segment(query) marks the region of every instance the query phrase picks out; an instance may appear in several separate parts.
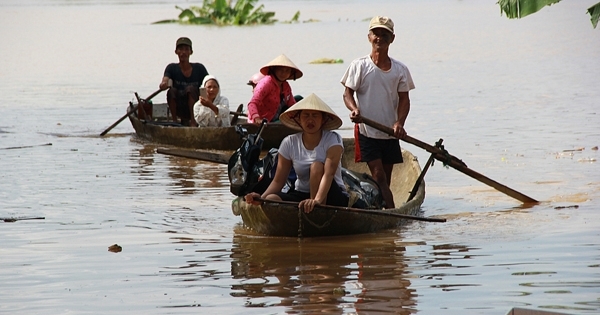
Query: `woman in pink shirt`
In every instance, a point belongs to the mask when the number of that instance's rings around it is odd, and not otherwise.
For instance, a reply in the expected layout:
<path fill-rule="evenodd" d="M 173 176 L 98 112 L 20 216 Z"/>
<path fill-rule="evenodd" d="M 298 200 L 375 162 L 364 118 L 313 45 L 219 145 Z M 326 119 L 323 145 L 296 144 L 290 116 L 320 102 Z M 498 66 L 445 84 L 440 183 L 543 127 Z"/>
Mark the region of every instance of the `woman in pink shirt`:
<path fill-rule="evenodd" d="M 259 81 L 254 90 L 252 98 L 248 104 L 248 116 L 250 121 L 256 124 L 260 124 L 263 118 L 267 119 L 270 122 L 278 120 L 279 114 L 285 111 L 289 107 L 296 103 L 290 86 L 287 80 L 300 78 L 303 74 L 293 62 L 289 58 L 282 54 L 261 68 L 260 71 L 265 77 Z"/>

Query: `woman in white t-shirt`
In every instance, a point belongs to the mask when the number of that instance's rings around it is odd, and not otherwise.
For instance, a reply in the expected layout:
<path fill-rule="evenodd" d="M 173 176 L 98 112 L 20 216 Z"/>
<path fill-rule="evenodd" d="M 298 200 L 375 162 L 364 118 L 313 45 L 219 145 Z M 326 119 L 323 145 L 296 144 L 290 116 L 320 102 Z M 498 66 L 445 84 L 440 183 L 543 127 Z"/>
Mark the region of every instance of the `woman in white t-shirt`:
<path fill-rule="evenodd" d="M 262 195 L 254 192 L 244 196 L 247 203 L 260 204 L 255 198 L 261 198 L 276 201 L 294 201 L 299 202 L 299 208 L 305 212 L 311 212 L 316 205 L 323 204 L 338 206 L 348 206 L 348 194 L 342 179 L 341 170 L 341 159 L 344 150 L 341 136 L 332 130 L 340 127 L 342 122 L 335 112 L 315 94 L 311 94 L 285 111 L 280 116 L 280 120 L 284 125 L 302 132 L 287 136 L 281 143 L 278 152 L 278 160 L 274 179 Z M 284 186 L 292 167 L 298 176 L 293 189 L 285 193 L 281 191 Z"/>

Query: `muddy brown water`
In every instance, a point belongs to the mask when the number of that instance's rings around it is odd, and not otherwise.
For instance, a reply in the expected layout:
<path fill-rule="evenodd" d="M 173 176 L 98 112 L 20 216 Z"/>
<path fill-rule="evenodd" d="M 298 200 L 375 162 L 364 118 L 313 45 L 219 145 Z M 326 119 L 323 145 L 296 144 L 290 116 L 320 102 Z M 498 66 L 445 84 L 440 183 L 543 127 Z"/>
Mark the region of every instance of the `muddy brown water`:
<path fill-rule="evenodd" d="M 502 17 L 494 1 L 302 1 L 264 0 L 265 9 L 275 11 L 280 20 L 290 19 L 298 9 L 302 20 L 313 18 L 320 22 L 248 27 L 153 25 L 149 23 L 177 15 L 176 5 L 192 5 L 176 1 L 74 1 L 11 0 L 0 3 L 0 194 L 0 218 L 46 218 L 0 223 L 0 314 L 504 314 L 514 306 L 579 314 L 597 314 L 600 310 L 600 174 L 597 149 L 600 144 L 599 117 L 600 30 L 593 30 L 585 10 L 597 1 L 565 1 L 518 21 Z M 397 35 L 390 54 L 408 65 L 418 88 L 411 92 L 412 109 L 406 127 L 411 136 L 432 144 L 442 137 L 447 150 L 475 170 L 542 202 L 530 208 L 438 162 L 427 174 L 427 194 L 422 215 L 447 218 L 447 223 L 415 222 L 399 229 L 374 234 L 318 239 L 275 238 L 256 235 L 244 229 L 232 211 L 225 166 L 158 154 L 155 145 L 137 139 L 126 120 L 104 137 L 97 136 L 121 116 L 134 91 L 145 97 L 156 90 L 166 64 L 176 60 L 172 47 L 177 36 L 189 36 L 195 42 L 192 60 L 200 61 L 221 80 L 223 92 L 233 104 L 247 103 L 251 93 L 246 81 L 259 67 L 283 52 L 304 71 L 304 77 L 290 84 L 296 94 L 316 93 L 344 118 L 340 134 L 351 137 L 351 125 L 342 101 L 341 75 L 352 59 L 369 53 L 365 19 L 377 14 L 390 15 L 396 23 Z M 309 64 L 317 58 L 342 58 L 343 64 Z M 429 154 L 414 146 L 403 145 L 425 162 Z M 123 247 L 119 253 L 107 250 L 113 243 Z"/>

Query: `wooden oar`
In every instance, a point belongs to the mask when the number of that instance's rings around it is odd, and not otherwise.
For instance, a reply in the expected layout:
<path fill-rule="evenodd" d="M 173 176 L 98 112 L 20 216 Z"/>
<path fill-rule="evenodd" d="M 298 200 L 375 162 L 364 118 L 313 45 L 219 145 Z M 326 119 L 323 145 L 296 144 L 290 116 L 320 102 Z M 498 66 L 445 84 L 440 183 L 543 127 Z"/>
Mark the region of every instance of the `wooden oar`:
<path fill-rule="evenodd" d="M 26 148 L 30 148 L 38 146 L 50 146 L 53 144 L 51 143 L 45 143 L 47 144 L 31 145 L 26 146 L 10 147 L 0 148 L 0 150 L 20 149 Z"/>
<path fill-rule="evenodd" d="M 138 104 L 137 104 L 128 110 L 126 114 L 124 115 L 118 120 L 101 133 L 100 132 L 100 136 L 103 136 L 116 126 L 126 118 L 130 115 L 135 112 L 140 104 L 138 101 Z M 146 98 L 145 101 L 149 101 L 150 100 L 161 92 L 163 91 L 159 89 Z"/>
<path fill-rule="evenodd" d="M 230 115 L 235 115 L 233 116 L 237 115 L 238 116 L 247 117 L 247 114 L 242 112 L 238 112 L 230 111 Z"/>
<path fill-rule="evenodd" d="M 235 112 L 231 112 L 229 113 L 233 115 L 230 121 L 230 125 L 232 125 L 232 126 L 236 124 L 238 120 L 238 116 L 247 116 L 241 112 L 243 109 L 243 104 L 240 104 L 237 108 Z"/>
<path fill-rule="evenodd" d="M 175 149 L 165 148 L 158 148 L 157 153 L 176 156 L 189 158 L 207 161 L 216 163 L 221 164 L 228 164 L 230 156 L 225 154 L 215 152 L 198 150 Z"/>
<path fill-rule="evenodd" d="M 435 218 L 406 215 L 387 211 L 377 210 L 372 210 L 356 208 L 344 207 L 328 205 L 317 205 L 314 209 L 320 209 L 333 210 L 366 214 L 372 215 L 389 216 L 403 219 L 423 221 L 432 222 L 446 222 L 446 219 L 442 218 Z M 285 201 L 277 201 L 261 198 L 254 198 L 254 200 L 270 203 L 275 203 L 293 205 L 298 206 L 299 202 Z"/>
<path fill-rule="evenodd" d="M 426 174 L 430 166 L 432 166 L 434 161 L 435 155 L 436 154 L 431 154 L 426 163 L 423 169 L 415 182 L 412 189 L 406 202 L 410 201 L 411 200 L 416 196 L 418 189 Z M 443 141 L 443 139 L 441 139 L 436 143 L 436 147 L 439 147 Z"/>
<path fill-rule="evenodd" d="M 434 158 L 459 171 L 473 178 L 494 188 L 503 193 L 524 203 L 539 203 L 538 201 L 532 198 L 506 186 L 495 181 L 489 178 L 484 175 L 472 170 L 466 166 L 466 164 L 459 159 L 438 148 L 406 135 L 401 140 L 419 147 L 431 153 L 434 157 Z M 394 136 L 393 129 L 361 116 L 360 121 L 372 127 L 388 134 Z"/>
<path fill-rule="evenodd" d="M 45 219 L 45 217 L 12 217 L 10 218 L 0 218 L 1 221 L 8 222 L 14 222 L 24 220 L 30 220 Z"/>

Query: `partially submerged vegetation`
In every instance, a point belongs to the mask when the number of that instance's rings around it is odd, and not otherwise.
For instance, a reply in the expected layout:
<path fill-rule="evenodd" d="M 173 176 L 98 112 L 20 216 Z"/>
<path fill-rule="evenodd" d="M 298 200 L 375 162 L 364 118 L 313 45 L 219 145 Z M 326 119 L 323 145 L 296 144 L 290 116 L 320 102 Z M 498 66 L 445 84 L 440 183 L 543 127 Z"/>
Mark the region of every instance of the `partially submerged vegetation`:
<path fill-rule="evenodd" d="M 188 8 L 175 7 L 181 11 L 177 19 L 160 20 L 152 24 L 156 24 L 173 23 L 199 25 L 245 25 L 272 24 L 276 22 L 275 16 L 275 12 L 269 11 L 264 11 L 264 5 L 262 4 L 256 7 L 258 0 L 237 0 L 232 6 L 232 0 L 203 0 L 202 6 L 192 6 Z M 290 21 L 286 21 L 286 23 L 298 22 L 300 12 L 298 11 Z"/>
<path fill-rule="evenodd" d="M 562 0 L 498 0 L 497 4 L 500 6 L 502 12 L 510 19 L 517 18 L 521 18 L 537 12 L 543 8 L 560 2 Z M 591 22 L 594 28 L 596 28 L 600 17 L 600 2 L 586 9 L 590 17 Z"/>
<path fill-rule="evenodd" d="M 343 63 L 343 59 L 320 58 L 318 59 L 316 59 L 309 62 L 311 64 L 328 64 Z"/>
<path fill-rule="evenodd" d="M 177 19 L 160 20 L 152 24 L 174 23 L 198 25 L 245 25 L 272 24 L 279 21 L 275 17 L 275 12 L 269 11 L 264 11 L 264 5 L 257 6 L 258 0 L 236 0 L 232 6 L 232 0 L 203 0 L 202 6 L 191 6 L 188 8 L 175 7 L 181 11 Z M 534 13 L 547 6 L 555 4 L 562 0 L 496 0 L 502 11 L 509 19 L 517 18 L 521 18 Z M 594 28 L 596 28 L 600 17 L 600 2 L 586 9 Z M 297 11 L 291 19 L 281 23 L 299 23 L 300 11 Z M 302 22 L 317 22 L 318 20 L 310 19 Z"/>

